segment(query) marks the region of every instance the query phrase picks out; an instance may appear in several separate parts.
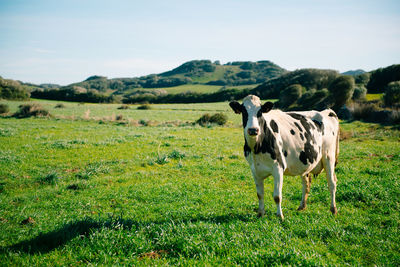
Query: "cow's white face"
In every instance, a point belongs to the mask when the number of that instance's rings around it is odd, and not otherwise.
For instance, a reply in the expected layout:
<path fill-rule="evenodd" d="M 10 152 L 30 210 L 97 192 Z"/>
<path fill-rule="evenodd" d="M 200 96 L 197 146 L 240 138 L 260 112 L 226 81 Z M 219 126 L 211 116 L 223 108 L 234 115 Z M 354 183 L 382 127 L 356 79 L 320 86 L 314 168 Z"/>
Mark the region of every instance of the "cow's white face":
<path fill-rule="evenodd" d="M 243 104 L 239 104 L 238 102 L 234 101 L 230 102 L 231 107 L 235 113 L 242 114 L 244 133 L 246 140 L 250 143 L 257 142 L 260 135 L 263 130 L 261 124 L 266 121 L 262 118 L 262 114 L 270 111 L 273 107 L 273 103 L 267 102 L 263 105 L 261 105 L 261 101 L 258 97 L 253 95 L 250 95 L 243 99 Z"/>

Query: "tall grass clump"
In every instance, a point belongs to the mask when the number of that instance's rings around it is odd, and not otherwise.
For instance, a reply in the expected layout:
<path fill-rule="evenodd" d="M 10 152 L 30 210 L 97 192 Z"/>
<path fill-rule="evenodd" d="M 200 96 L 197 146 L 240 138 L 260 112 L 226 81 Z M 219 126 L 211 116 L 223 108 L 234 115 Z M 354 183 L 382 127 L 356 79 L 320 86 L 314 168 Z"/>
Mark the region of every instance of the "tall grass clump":
<path fill-rule="evenodd" d="M 125 104 L 123 105 L 122 105 L 116 109 L 123 110 L 129 109 L 129 106 Z"/>
<path fill-rule="evenodd" d="M 57 108 L 66 108 L 66 106 L 64 104 L 60 103 L 59 103 L 54 107 Z"/>
<path fill-rule="evenodd" d="M 148 104 L 144 104 L 139 106 L 136 108 L 139 110 L 147 110 L 151 109 L 151 106 Z"/>
<path fill-rule="evenodd" d="M 52 185 L 56 184 L 56 183 L 60 178 L 57 172 L 50 172 L 52 173 L 47 173 L 49 174 L 37 178 L 37 181 L 42 184 L 47 184 Z"/>
<path fill-rule="evenodd" d="M 211 115 L 207 113 L 203 115 L 195 122 L 202 126 L 205 126 L 209 124 L 215 124 L 222 125 L 226 124 L 227 120 L 227 116 L 225 114 L 221 113 L 216 113 L 212 115 Z"/>
<path fill-rule="evenodd" d="M 9 106 L 6 104 L 0 104 L 0 114 L 4 114 L 9 112 Z"/>
<path fill-rule="evenodd" d="M 32 104 L 24 104 L 19 106 L 19 110 L 14 114 L 14 117 L 20 118 L 35 117 L 45 117 L 50 116 L 50 113 L 39 104 L 34 103 Z"/>

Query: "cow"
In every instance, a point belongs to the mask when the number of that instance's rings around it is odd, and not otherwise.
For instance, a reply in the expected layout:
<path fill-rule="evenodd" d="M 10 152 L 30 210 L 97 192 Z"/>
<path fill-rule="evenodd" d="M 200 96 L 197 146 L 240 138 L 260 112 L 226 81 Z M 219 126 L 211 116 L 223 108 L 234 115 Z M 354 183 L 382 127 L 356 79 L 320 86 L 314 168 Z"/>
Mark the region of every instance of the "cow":
<path fill-rule="evenodd" d="M 234 112 L 242 115 L 245 142 L 244 147 L 244 155 L 250 167 L 255 183 L 259 204 L 257 214 L 260 218 L 265 215 L 264 198 L 264 179 L 272 175 L 274 179 L 274 186 L 273 197 L 277 207 L 277 217 L 284 219 L 281 206 L 282 202 L 282 195 L 283 175 L 295 176 L 300 175 L 302 179 L 302 198 L 298 210 L 304 210 L 310 190 L 311 174 L 318 175 L 325 168 L 331 200 L 330 210 L 335 216 L 337 212 L 335 199 L 337 178 L 334 170 L 336 165 L 339 151 L 339 125 L 338 118 L 334 111 L 330 109 L 320 111 L 284 112 L 278 109 L 273 109 L 273 102 L 267 102 L 262 105 L 258 96 L 248 95 L 241 104 L 235 100 L 229 103 Z"/>

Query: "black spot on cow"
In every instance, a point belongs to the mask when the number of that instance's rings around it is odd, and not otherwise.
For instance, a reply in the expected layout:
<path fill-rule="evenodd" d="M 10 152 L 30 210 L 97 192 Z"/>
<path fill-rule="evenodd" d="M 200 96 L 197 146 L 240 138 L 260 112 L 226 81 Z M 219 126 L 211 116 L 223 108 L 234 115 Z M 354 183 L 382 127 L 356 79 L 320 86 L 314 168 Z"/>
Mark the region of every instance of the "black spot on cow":
<path fill-rule="evenodd" d="M 337 116 L 334 112 L 330 112 L 328 115 L 329 117 L 333 117 L 337 118 Z"/>
<path fill-rule="evenodd" d="M 324 133 L 324 126 L 323 122 L 316 120 L 312 120 L 317 127 L 317 130 L 321 132 L 322 132 L 323 135 Z"/>
<path fill-rule="evenodd" d="M 255 154 L 264 153 L 269 153 L 271 157 L 273 160 L 277 160 L 280 165 L 280 166 L 284 167 L 281 152 L 279 151 L 275 136 L 274 135 L 269 129 L 265 120 L 264 117 L 259 117 L 258 120 L 261 131 L 257 143 L 255 144 L 254 151 Z"/>
<path fill-rule="evenodd" d="M 245 128 L 247 124 L 248 119 L 248 115 L 247 111 L 243 106 L 242 111 L 242 120 L 243 128 Z"/>
<path fill-rule="evenodd" d="M 302 141 L 304 141 L 304 137 L 302 133 L 300 133 L 300 137 Z"/>
<path fill-rule="evenodd" d="M 307 165 L 307 161 L 311 164 L 315 162 L 318 156 L 318 153 L 310 143 L 311 142 L 306 142 L 304 146 L 304 151 L 300 152 L 299 159 L 304 165 Z"/>
<path fill-rule="evenodd" d="M 301 151 L 299 156 L 299 160 L 305 165 L 307 165 L 307 159 L 306 155 L 304 151 Z"/>
<path fill-rule="evenodd" d="M 323 125 L 322 123 L 310 122 L 312 121 L 308 120 L 302 115 L 295 113 L 288 113 L 291 117 L 297 120 L 299 120 L 305 131 L 304 134 L 305 142 L 304 147 L 304 151 L 301 151 L 299 156 L 299 160 L 305 165 L 314 163 L 316 160 L 318 156 L 318 151 L 315 150 L 313 145 L 311 144 L 316 144 L 316 141 L 314 135 L 312 134 L 312 130 L 316 129 L 321 132 L 323 131 L 322 129 Z"/>
<path fill-rule="evenodd" d="M 313 125 L 308 123 L 307 119 L 302 115 L 295 113 L 286 113 L 289 115 L 293 118 L 300 121 L 301 125 L 304 127 L 305 131 L 310 132 L 311 128 L 315 127 Z"/>
<path fill-rule="evenodd" d="M 270 125 L 272 129 L 275 133 L 278 133 L 279 131 L 278 126 L 274 120 L 271 120 L 270 123 Z"/>
<path fill-rule="evenodd" d="M 292 129 L 291 128 L 290 133 L 293 135 L 295 135 L 295 131 Z"/>
<path fill-rule="evenodd" d="M 262 110 L 260 109 L 257 113 L 256 117 L 257 115 L 257 119 L 258 118 L 262 117 Z"/>
<path fill-rule="evenodd" d="M 335 136 L 335 132 L 334 131 L 332 132 L 333 136 Z"/>
<path fill-rule="evenodd" d="M 287 157 L 287 154 L 288 156 L 286 149 L 284 152 L 284 156 Z"/>
<path fill-rule="evenodd" d="M 296 122 L 294 122 L 294 125 L 298 128 L 300 132 L 303 132 L 303 128 Z"/>
<path fill-rule="evenodd" d="M 245 140 L 244 149 L 244 154 L 246 158 L 251 152 L 251 150 L 247 143 L 246 138 Z"/>

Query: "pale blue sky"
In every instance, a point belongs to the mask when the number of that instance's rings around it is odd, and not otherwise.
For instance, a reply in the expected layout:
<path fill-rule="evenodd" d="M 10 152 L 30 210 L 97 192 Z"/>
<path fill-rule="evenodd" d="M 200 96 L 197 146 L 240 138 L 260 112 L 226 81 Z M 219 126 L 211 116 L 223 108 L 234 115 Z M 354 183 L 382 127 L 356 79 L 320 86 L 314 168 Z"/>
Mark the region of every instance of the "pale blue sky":
<path fill-rule="evenodd" d="M 139 76 L 167 71 L 189 60 L 200 59 L 220 60 L 222 64 L 231 61 L 248 61 L 269 60 L 289 70 L 309 67 L 316 68 L 327 68 L 342 71 L 361 68 L 368 71 L 400 62 L 400 0 L 357 1 L 351 0 L 324 1 L 320 0 L 287 1 L 253 0 L 203 0 L 199 1 L 183 0 L 164 1 L 150 0 L 143 1 L 103 0 L 0 0 L 0 76 L 25 82 L 66 84 L 81 81 L 92 75 L 103 75 L 110 78 Z"/>

